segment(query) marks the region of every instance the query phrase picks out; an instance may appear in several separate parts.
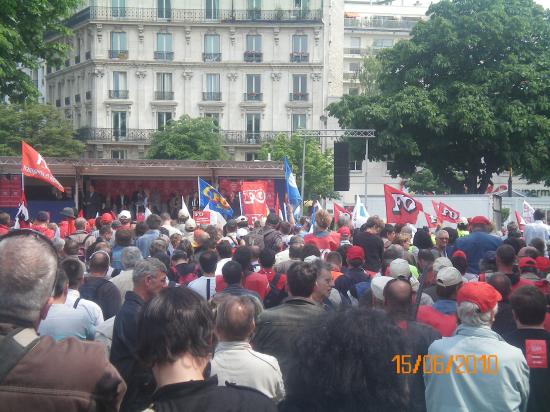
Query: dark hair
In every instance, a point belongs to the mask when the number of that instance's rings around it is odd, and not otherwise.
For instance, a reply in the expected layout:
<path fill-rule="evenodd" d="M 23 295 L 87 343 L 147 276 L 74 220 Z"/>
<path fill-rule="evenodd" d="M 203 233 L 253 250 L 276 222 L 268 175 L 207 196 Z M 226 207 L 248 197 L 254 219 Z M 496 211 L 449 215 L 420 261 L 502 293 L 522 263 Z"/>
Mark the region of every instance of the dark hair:
<path fill-rule="evenodd" d="M 201 269 L 204 273 L 213 273 L 215 272 L 218 260 L 218 256 L 217 252 L 213 251 L 206 251 L 201 254 L 199 258 L 199 262 Z"/>
<path fill-rule="evenodd" d="M 10 221 L 10 216 L 8 213 L 4 212 L 0 212 L 0 224 L 7 226 L 9 225 Z"/>
<path fill-rule="evenodd" d="M 280 223 L 280 219 L 279 218 L 276 214 L 272 213 L 270 213 L 267 217 L 266 221 L 266 225 L 275 226 L 279 224 Z"/>
<path fill-rule="evenodd" d="M 426 249 L 420 249 L 418 253 L 417 260 L 421 260 L 433 263 L 435 261 L 435 257 L 433 253 L 430 250 Z"/>
<path fill-rule="evenodd" d="M 530 243 L 529 246 L 533 247 L 538 250 L 539 256 L 544 256 L 546 247 L 545 241 L 543 239 L 539 238 L 533 238 Z"/>
<path fill-rule="evenodd" d="M 150 230 L 158 230 L 160 227 L 162 222 L 160 217 L 156 214 L 151 214 L 146 218 L 145 222 Z"/>
<path fill-rule="evenodd" d="M 56 277 L 56 281 L 54 286 L 54 290 L 53 294 L 55 298 L 58 298 L 62 296 L 64 291 L 65 286 L 67 285 L 69 281 L 67 276 L 65 272 L 62 267 L 63 266 L 58 266 Z"/>
<path fill-rule="evenodd" d="M 302 250 L 304 246 L 303 244 L 291 244 L 289 247 L 289 258 L 292 259 L 301 259 L 302 255 Z"/>
<path fill-rule="evenodd" d="M 463 256 L 458 255 L 456 256 L 452 256 L 450 260 L 451 260 L 453 266 L 459 271 L 462 276 L 464 276 L 467 270 L 468 264 L 467 259 Z"/>
<path fill-rule="evenodd" d="M 231 258 L 232 253 L 232 249 L 231 244 L 226 240 L 222 240 L 224 241 L 220 241 L 216 246 L 216 249 L 221 259 L 227 258 Z"/>
<path fill-rule="evenodd" d="M 421 229 L 420 229 L 415 233 L 412 244 L 420 249 L 430 249 L 434 247 L 433 241 L 431 236 L 428 231 Z"/>
<path fill-rule="evenodd" d="M 346 411 L 405 411 L 409 403 L 406 376 L 401 374 L 396 374 L 393 364 L 389 361 L 395 354 L 406 353 L 406 346 L 400 330 L 383 311 L 361 308 L 350 308 L 346 310 L 338 311 L 313 319 L 311 323 L 303 329 L 295 341 L 291 350 L 293 367 L 289 369 L 287 380 L 287 397 L 280 405 L 280 410 L 313 411 L 319 412 Z"/>
<path fill-rule="evenodd" d="M 166 227 L 160 226 L 158 230 L 159 230 L 160 234 L 164 235 L 168 237 L 169 237 L 169 233 L 168 229 L 164 228 Z"/>
<path fill-rule="evenodd" d="M 232 258 L 232 260 L 239 263 L 243 271 L 246 275 L 250 270 L 252 259 L 252 252 L 250 246 L 240 246 L 236 248 Z"/>
<path fill-rule="evenodd" d="M 302 250 L 301 259 L 303 260 L 309 256 L 313 256 L 320 257 L 321 253 L 319 249 L 316 245 L 312 244 L 304 244 L 303 248 L 302 246 Z"/>
<path fill-rule="evenodd" d="M 462 284 L 462 283 L 446 287 L 438 284 L 436 284 L 436 293 L 439 298 L 446 299 L 450 299 L 457 290 Z"/>
<path fill-rule="evenodd" d="M 109 269 L 110 261 L 109 255 L 105 252 L 94 252 L 90 258 L 89 265 L 89 272 L 105 272 Z"/>
<path fill-rule="evenodd" d="M 441 230 L 445 230 L 448 234 L 449 236 L 449 240 L 448 244 L 450 245 L 454 244 L 458 237 L 458 233 L 457 229 L 450 227 L 445 227 Z"/>
<path fill-rule="evenodd" d="M 149 228 L 147 224 L 144 222 L 138 222 L 135 226 L 134 230 L 135 232 L 135 237 L 137 238 L 143 235 L 147 232 Z"/>
<path fill-rule="evenodd" d="M 73 258 L 66 258 L 61 262 L 61 266 L 68 279 L 70 289 L 71 288 L 76 287 L 80 282 L 84 275 L 84 269 L 83 265 L 79 259 Z"/>
<path fill-rule="evenodd" d="M 502 264 L 508 266 L 509 266 L 513 265 L 516 259 L 516 253 L 513 247 L 509 245 L 504 245 L 499 246 L 496 251 L 497 258 L 499 258 Z"/>
<path fill-rule="evenodd" d="M 544 211 L 540 209 L 536 209 L 534 212 L 533 217 L 534 220 L 543 220 L 545 217 L 545 213 Z"/>
<path fill-rule="evenodd" d="M 115 244 L 121 246 L 130 246 L 132 242 L 132 231 L 129 229 L 120 228 L 122 229 L 118 229 L 115 233 Z"/>
<path fill-rule="evenodd" d="M 259 257 L 259 262 L 262 268 L 271 268 L 274 266 L 275 262 L 275 253 L 273 250 L 266 248 L 261 251 Z"/>
<path fill-rule="evenodd" d="M 79 243 L 75 240 L 69 237 L 65 238 L 65 243 L 63 247 L 63 250 L 66 255 L 70 256 L 74 256 L 79 254 Z"/>
<path fill-rule="evenodd" d="M 301 297 L 309 297 L 312 293 L 314 289 L 317 276 L 317 269 L 313 264 L 301 262 L 296 262 L 290 266 L 287 272 L 287 282 L 290 293 L 294 296 Z"/>
<path fill-rule="evenodd" d="M 183 260 L 187 260 L 189 259 L 189 255 L 184 251 L 183 250 L 175 249 L 171 256 L 171 260 L 174 261 Z"/>
<path fill-rule="evenodd" d="M 341 254 L 335 251 L 331 251 L 333 252 L 329 252 L 325 257 L 325 260 L 327 263 L 336 264 L 339 266 L 343 265 L 342 264 L 342 258 Z"/>
<path fill-rule="evenodd" d="M 390 234 L 393 233 L 395 233 L 395 227 L 391 224 L 385 224 L 385 225 L 381 232 L 380 233 L 380 237 L 385 238 Z"/>
<path fill-rule="evenodd" d="M 508 276 L 504 274 L 496 273 L 491 276 L 487 281 L 487 283 L 494 287 L 501 295 L 504 301 L 508 300 L 511 290 L 512 285 L 511 280 Z"/>
<path fill-rule="evenodd" d="M 177 246 L 176 250 L 181 250 L 187 253 L 188 257 L 191 258 L 194 254 L 194 250 L 191 241 L 185 238 L 184 237 L 178 246 Z"/>
<path fill-rule="evenodd" d="M 99 235 L 101 236 L 109 233 L 112 232 L 112 228 L 110 224 L 103 224 L 105 225 L 101 225 L 98 230 Z"/>
<path fill-rule="evenodd" d="M 526 246 L 525 242 L 522 238 L 518 237 L 508 237 L 503 241 L 503 245 L 509 245 L 513 247 L 515 251 L 517 255 L 521 249 L 522 248 Z"/>
<path fill-rule="evenodd" d="M 243 275 L 243 271 L 242 267 L 238 262 L 234 261 L 229 261 L 224 264 L 222 269 L 222 273 L 224 281 L 229 285 L 234 284 L 241 282 Z"/>
<path fill-rule="evenodd" d="M 284 235 L 289 235 L 291 231 L 291 226 L 289 222 L 282 221 L 280 224 L 279 228 L 280 232 Z"/>
<path fill-rule="evenodd" d="M 347 255 L 347 249 L 348 249 L 353 246 L 351 245 L 347 244 L 339 246 L 336 250 L 336 252 L 339 253 L 342 259 L 342 267 L 347 267 L 348 265 L 346 257 Z"/>
<path fill-rule="evenodd" d="M 168 246 L 166 242 L 163 238 L 158 238 L 154 240 L 150 243 L 149 250 L 149 254 L 152 255 L 159 253 L 165 253 L 167 252 L 167 248 Z"/>
<path fill-rule="evenodd" d="M 186 287 L 178 288 L 165 288 L 145 305 L 141 312 L 138 327 L 137 340 L 138 348 L 137 352 L 139 357 L 146 365 L 151 366 L 155 364 L 172 363 L 176 361 L 178 357 L 186 353 L 198 358 L 207 358 L 212 351 L 213 323 L 213 315 L 206 302 L 199 294 Z"/>
<path fill-rule="evenodd" d="M 528 285 L 520 287 L 513 292 L 510 297 L 510 303 L 515 314 L 518 319 L 522 324 L 532 326 L 541 324 L 545 321 L 547 303 L 544 295 L 537 287 Z"/>
<path fill-rule="evenodd" d="M 226 224 L 223 229 L 224 234 L 235 232 L 237 229 L 237 224 L 236 220 L 232 219 L 231 218 Z"/>

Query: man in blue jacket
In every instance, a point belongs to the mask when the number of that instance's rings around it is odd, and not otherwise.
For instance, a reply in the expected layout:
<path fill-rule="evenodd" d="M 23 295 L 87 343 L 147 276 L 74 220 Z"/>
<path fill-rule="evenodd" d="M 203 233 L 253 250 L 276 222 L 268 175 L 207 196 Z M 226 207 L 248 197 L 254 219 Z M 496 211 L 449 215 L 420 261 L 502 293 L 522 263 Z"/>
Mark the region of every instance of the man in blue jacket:
<path fill-rule="evenodd" d="M 467 255 L 468 265 L 467 272 L 477 274 L 479 273 L 479 263 L 487 251 L 495 251 L 502 244 L 502 240 L 498 237 L 490 234 L 491 228 L 491 222 L 485 216 L 475 216 L 470 221 L 470 235 L 460 238 L 456 242 L 456 249 L 463 251 Z"/>

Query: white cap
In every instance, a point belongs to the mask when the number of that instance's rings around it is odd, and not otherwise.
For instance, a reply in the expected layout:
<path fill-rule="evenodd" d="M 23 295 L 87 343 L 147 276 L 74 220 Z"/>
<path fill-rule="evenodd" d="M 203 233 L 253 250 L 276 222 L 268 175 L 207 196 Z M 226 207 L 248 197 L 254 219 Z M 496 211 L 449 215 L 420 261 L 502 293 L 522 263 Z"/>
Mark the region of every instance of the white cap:
<path fill-rule="evenodd" d="M 374 297 L 379 300 L 382 301 L 384 300 L 383 293 L 385 287 L 388 282 L 393 279 L 391 276 L 377 276 L 372 279 L 371 283 L 371 287 Z"/>
<path fill-rule="evenodd" d="M 126 210 L 122 210 L 118 215 L 118 219 L 131 219 L 131 215 L 130 211 Z"/>
<path fill-rule="evenodd" d="M 456 268 L 452 267 L 442 267 L 438 272 L 436 277 L 436 281 L 438 285 L 446 287 L 452 286 L 457 284 L 462 283 L 462 276 Z"/>
<path fill-rule="evenodd" d="M 188 211 L 184 209 L 180 209 L 178 212 L 178 218 L 181 218 L 185 217 L 189 218 L 190 216 L 189 217 L 189 213 Z"/>
<path fill-rule="evenodd" d="M 235 219 L 237 222 L 238 223 L 248 222 L 248 220 L 246 216 L 240 215 L 242 216 L 240 216 Z"/>
<path fill-rule="evenodd" d="M 418 292 L 420 283 L 418 279 L 413 276 L 412 275 L 409 279 L 409 281 L 411 285 L 413 292 L 416 293 Z"/>
<path fill-rule="evenodd" d="M 318 260 L 320 260 L 320 258 L 314 255 L 309 255 L 311 256 L 307 256 L 304 260 L 305 263 L 313 263 Z"/>
<path fill-rule="evenodd" d="M 194 219 L 188 219 L 185 224 L 185 231 L 190 232 L 194 231 L 197 227 L 197 225 Z"/>
<path fill-rule="evenodd" d="M 411 274 L 409 264 L 406 260 L 397 258 L 390 263 L 389 270 L 389 275 L 394 278 L 401 276 L 409 277 Z"/>
<path fill-rule="evenodd" d="M 451 261 L 448 258 L 444 257 L 440 257 L 436 259 L 435 260 L 433 264 L 433 273 L 436 275 L 442 268 L 447 267 L 452 267 L 453 265 Z"/>

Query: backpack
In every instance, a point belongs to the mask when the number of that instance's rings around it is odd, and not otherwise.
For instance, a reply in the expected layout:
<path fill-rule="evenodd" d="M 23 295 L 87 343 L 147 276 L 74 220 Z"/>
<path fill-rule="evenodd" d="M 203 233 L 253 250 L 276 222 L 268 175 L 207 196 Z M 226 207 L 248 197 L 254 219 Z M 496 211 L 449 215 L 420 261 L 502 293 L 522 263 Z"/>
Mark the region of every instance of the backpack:
<path fill-rule="evenodd" d="M 86 253 L 87 251 L 85 247 L 86 242 L 89 238 L 93 236 L 92 234 L 88 234 L 83 240 L 83 241 L 79 243 L 78 248 L 78 256 L 79 260 L 85 263 L 86 261 Z M 71 234 L 71 236 L 68 236 L 68 238 L 73 239 Z"/>
<path fill-rule="evenodd" d="M 0 363 L 0 384 L 6 378 L 9 373 L 26 354 L 36 346 L 40 342 L 41 338 L 37 336 L 35 331 L 33 329 L 17 328 L 6 335 L 0 338 L 0 353 L 2 353 L 2 357 Z"/>
<path fill-rule="evenodd" d="M 100 289 L 104 286 L 109 283 L 111 283 L 110 281 L 104 278 L 99 278 L 102 282 L 101 281 L 95 289 L 92 289 L 88 287 L 86 287 L 86 281 L 83 285 L 79 291 L 80 293 L 80 297 L 84 299 L 90 300 L 97 303 L 97 296 Z"/>
<path fill-rule="evenodd" d="M 357 283 L 351 287 L 350 288 L 350 292 L 354 298 L 358 299 L 360 298 L 370 289 L 371 283 L 370 281 L 363 281 Z"/>
<path fill-rule="evenodd" d="M 259 249 L 264 249 L 264 239 L 263 234 L 256 231 L 251 231 L 250 233 L 243 237 L 247 246 L 257 246 L 261 248 Z"/>
<path fill-rule="evenodd" d="M 287 292 L 283 289 L 278 289 L 277 285 L 281 275 L 280 273 L 276 273 L 271 282 L 269 282 L 270 289 L 264 298 L 264 306 L 266 309 L 271 308 L 277 306 L 282 303 L 283 300 L 288 296 Z"/>

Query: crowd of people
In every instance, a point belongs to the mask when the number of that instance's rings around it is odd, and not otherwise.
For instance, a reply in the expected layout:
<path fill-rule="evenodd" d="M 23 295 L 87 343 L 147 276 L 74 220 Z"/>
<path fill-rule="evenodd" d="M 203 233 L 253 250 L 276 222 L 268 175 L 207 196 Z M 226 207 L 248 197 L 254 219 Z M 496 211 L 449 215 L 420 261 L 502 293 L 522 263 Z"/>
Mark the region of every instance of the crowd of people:
<path fill-rule="evenodd" d="M 47 212 L 41 212 L 23 229 L 13 229 L 9 215 L 0 212 L 0 411 L 285 411 L 549 411 L 550 399 L 550 371 L 547 364 L 550 345 L 550 260 L 548 256 L 549 229 L 540 210 L 522 232 L 514 222 L 499 234 L 488 219 L 479 215 L 452 227 L 439 227 L 434 231 L 409 225 L 391 225 L 374 215 L 358 228 L 343 214 L 336 222 L 328 211 L 317 210 L 313 227 L 306 217 L 293 226 L 273 214 L 251 225 L 243 215 L 222 226 L 199 226 L 183 209 L 174 220 L 169 214 L 150 214 L 144 222 L 134 223 L 131 212 L 123 210 L 116 216 L 106 213 L 95 219 L 76 218 L 72 209 L 66 208 L 63 222 L 51 223 Z"/>

